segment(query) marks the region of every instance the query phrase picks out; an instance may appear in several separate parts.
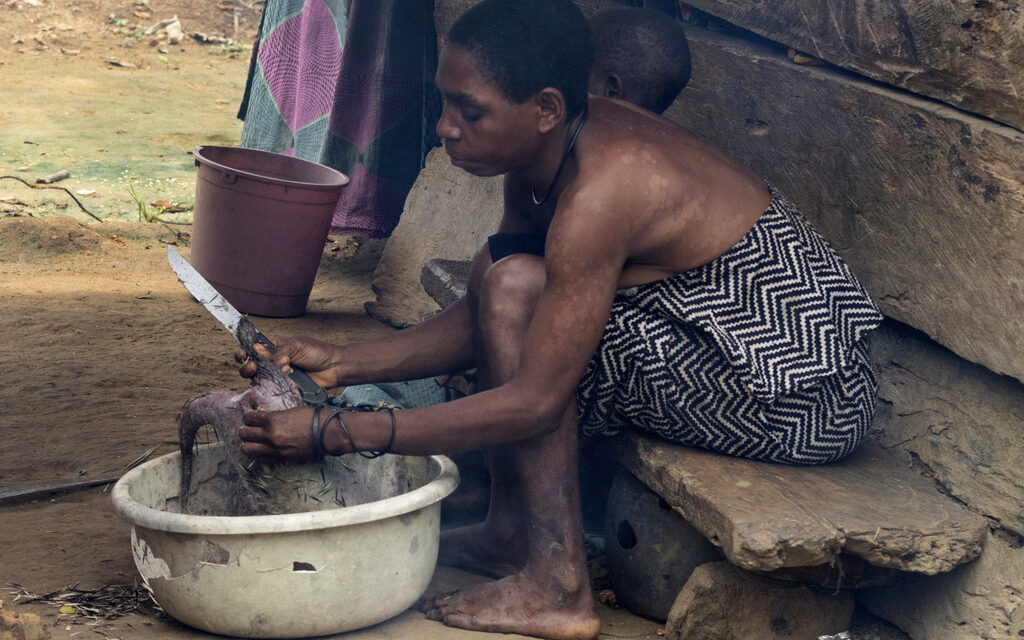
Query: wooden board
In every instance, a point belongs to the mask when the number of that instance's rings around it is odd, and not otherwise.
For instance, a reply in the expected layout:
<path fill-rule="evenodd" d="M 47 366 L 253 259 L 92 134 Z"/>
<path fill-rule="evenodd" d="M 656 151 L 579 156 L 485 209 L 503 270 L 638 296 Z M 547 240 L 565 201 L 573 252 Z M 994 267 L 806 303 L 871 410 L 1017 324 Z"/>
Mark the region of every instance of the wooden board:
<path fill-rule="evenodd" d="M 116 482 L 124 472 L 112 472 L 93 477 L 84 477 L 46 481 L 37 481 L 14 484 L 0 488 L 0 506 L 38 498 L 61 492 L 83 489 L 103 484 Z"/>
<path fill-rule="evenodd" d="M 757 34 L 885 83 L 917 93 L 1024 130 L 1024 9 L 1019 2 L 936 2 L 932 0 L 895 0 L 888 2 L 793 0 L 750 2 L 746 0 L 686 0 L 690 5 Z"/>
<path fill-rule="evenodd" d="M 625 467 L 677 510 L 690 523 L 721 548 L 730 562 L 749 570 L 770 571 L 786 567 L 814 566 L 837 561 L 841 553 L 857 556 L 876 566 L 926 574 L 942 573 L 979 556 L 988 523 L 937 491 L 931 482 L 884 451 L 865 445 L 843 462 L 818 467 L 796 467 L 750 461 L 677 446 L 636 434 L 627 434 L 614 441 L 615 454 Z"/>

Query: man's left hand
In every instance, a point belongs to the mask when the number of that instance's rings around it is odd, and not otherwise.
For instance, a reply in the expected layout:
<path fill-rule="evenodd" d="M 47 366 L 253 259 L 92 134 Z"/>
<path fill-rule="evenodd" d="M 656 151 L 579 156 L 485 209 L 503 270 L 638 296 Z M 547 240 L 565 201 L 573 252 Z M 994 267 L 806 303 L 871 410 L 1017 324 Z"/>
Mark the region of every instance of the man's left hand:
<path fill-rule="evenodd" d="M 311 429 L 313 409 L 309 407 L 298 407 L 279 411 L 269 411 L 262 409 L 251 410 L 244 413 L 243 420 L 246 426 L 239 429 L 238 433 L 241 440 L 243 453 L 251 457 L 269 457 L 297 461 L 304 461 L 313 458 L 314 445 L 311 441 Z"/>

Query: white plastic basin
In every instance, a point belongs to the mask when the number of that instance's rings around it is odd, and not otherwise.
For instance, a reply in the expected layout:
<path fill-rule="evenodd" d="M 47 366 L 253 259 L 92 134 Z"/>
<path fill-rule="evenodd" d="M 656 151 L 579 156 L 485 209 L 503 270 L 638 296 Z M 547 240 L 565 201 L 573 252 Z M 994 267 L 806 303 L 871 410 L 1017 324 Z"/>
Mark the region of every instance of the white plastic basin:
<path fill-rule="evenodd" d="M 166 613 L 185 624 L 218 634 L 259 638 L 285 638 L 324 635 L 365 627 L 388 619 L 404 611 L 424 593 L 436 565 L 440 525 L 440 501 L 454 490 L 459 481 L 456 466 L 445 456 L 415 457 L 387 455 L 372 461 L 353 455 L 316 464 L 300 465 L 288 470 L 332 498 L 317 502 L 316 491 L 296 491 L 296 513 L 239 517 L 178 514 L 180 455 L 176 452 L 145 463 L 123 476 L 113 488 L 112 499 L 116 511 L 132 524 L 132 551 L 139 572 Z M 195 461 L 190 507 L 193 512 L 214 512 L 229 488 L 223 478 L 223 446 L 201 447 Z M 335 507 L 334 494 L 343 496 L 345 507 Z"/>

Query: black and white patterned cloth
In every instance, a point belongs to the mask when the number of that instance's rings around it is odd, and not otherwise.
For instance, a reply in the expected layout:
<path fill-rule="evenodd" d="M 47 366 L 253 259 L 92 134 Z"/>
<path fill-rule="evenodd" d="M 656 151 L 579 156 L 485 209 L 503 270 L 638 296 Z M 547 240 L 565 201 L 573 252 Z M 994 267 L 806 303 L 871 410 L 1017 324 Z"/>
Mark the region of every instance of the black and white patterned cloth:
<path fill-rule="evenodd" d="M 850 453 L 866 433 L 875 412 L 876 386 L 863 335 L 880 324 L 883 317 L 845 263 L 793 205 L 772 188 L 772 203 L 752 229 L 731 249 L 711 263 L 656 282 L 618 292 L 602 341 L 577 389 L 581 433 L 615 435 L 625 428 L 637 428 L 679 443 L 743 457 L 792 464 L 818 464 L 837 460 Z"/>

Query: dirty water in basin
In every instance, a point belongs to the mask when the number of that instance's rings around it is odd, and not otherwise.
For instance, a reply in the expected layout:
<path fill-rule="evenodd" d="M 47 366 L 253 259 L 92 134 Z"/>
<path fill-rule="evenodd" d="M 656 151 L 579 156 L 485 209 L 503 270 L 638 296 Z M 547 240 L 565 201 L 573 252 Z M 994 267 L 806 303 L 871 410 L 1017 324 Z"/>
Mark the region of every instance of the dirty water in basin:
<path fill-rule="evenodd" d="M 247 484 L 239 475 L 238 466 L 221 455 L 223 447 L 215 446 L 196 456 L 187 514 L 197 516 L 236 516 L 244 513 L 238 506 L 245 492 L 251 491 L 257 494 L 260 512 L 252 515 L 275 515 L 318 511 L 361 505 L 404 494 L 426 483 L 429 459 L 391 456 L 374 461 L 357 456 L 327 459 L 322 463 L 292 464 L 263 464 Z M 154 474 L 132 492 L 132 496 L 156 510 L 181 514 L 178 477 L 168 478 L 162 473 Z"/>

